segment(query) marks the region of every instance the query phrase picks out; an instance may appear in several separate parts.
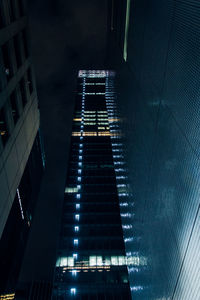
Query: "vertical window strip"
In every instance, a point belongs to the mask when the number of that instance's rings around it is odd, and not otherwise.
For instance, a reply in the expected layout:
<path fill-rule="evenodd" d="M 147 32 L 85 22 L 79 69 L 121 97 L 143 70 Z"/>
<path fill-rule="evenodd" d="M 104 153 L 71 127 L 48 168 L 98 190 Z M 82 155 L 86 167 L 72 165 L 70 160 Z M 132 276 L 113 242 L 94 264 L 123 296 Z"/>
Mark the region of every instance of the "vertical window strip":
<path fill-rule="evenodd" d="M 127 56 L 128 40 L 128 32 L 129 28 L 130 12 L 130 4 L 131 0 L 127 0 L 126 13 L 126 18 L 125 29 L 124 44 L 123 57 L 126 62 L 127 60 Z"/>

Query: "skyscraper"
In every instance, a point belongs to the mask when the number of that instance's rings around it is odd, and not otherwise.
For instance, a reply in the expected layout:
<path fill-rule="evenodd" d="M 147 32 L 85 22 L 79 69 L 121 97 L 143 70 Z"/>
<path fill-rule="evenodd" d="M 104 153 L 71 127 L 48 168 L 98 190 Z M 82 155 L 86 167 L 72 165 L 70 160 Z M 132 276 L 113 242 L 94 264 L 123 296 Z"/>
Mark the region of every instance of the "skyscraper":
<path fill-rule="evenodd" d="M 109 26 L 110 56 L 108 61 L 120 74 L 118 84 L 118 105 L 125 123 L 123 132 L 126 137 L 125 143 L 127 164 L 129 168 L 129 183 L 133 191 L 128 200 L 128 207 L 130 216 L 129 225 L 124 238 L 130 240 L 126 244 L 126 252 L 132 256 L 135 252 L 138 257 L 138 268 L 129 267 L 129 276 L 132 298 L 142 300 L 173 300 L 177 299 L 185 300 L 200 299 L 200 283 L 199 276 L 200 262 L 199 258 L 200 248 L 199 229 L 200 211 L 199 188 L 200 184 L 199 171 L 199 143 L 200 137 L 199 114 L 200 105 L 199 96 L 200 74 L 200 58 L 199 54 L 200 38 L 200 30 L 198 25 L 200 20 L 200 6 L 199 1 L 191 0 L 184 1 L 128 0 L 114 0 L 110 2 Z"/>
<path fill-rule="evenodd" d="M 73 120 L 73 130 L 71 140 L 71 151 L 68 168 L 61 224 L 61 230 L 57 254 L 53 291 L 53 299 L 130 299 L 130 293 L 127 269 L 127 262 L 125 253 L 117 184 L 117 179 L 120 188 L 120 180 L 123 181 L 123 170 L 120 165 L 120 145 L 119 141 L 120 135 L 116 128 L 118 121 L 115 112 L 114 72 L 110 71 L 97 70 L 95 71 L 79 71 L 75 110 Z"/>
<path fill-rule="evenodd" d="M 30 55 L 29 43 L 27 37 L 27 18 L 25 15 L 25 4 L 23 0 L 17 1 L 1 1 L 0 6 L 0 299 L 14 299 L 15 290 L 18 276 L 29 231 L 31 225 L 36 201 L 39 189 L 44 162 L 44 158 L 39 131 L 39 112 L 34 78 Z"/>

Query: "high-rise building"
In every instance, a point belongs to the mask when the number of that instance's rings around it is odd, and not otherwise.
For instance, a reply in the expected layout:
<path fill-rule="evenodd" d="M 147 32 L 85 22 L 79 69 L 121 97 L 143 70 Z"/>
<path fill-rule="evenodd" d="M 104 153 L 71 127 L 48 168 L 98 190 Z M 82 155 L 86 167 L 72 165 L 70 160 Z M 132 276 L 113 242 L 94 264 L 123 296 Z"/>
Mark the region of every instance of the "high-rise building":
<path fill-rule="evenodd" d="M 199 258 L 200 252 L 199 226 L 200 214 L 199 188 L 200 184 L 199 171 L 199 143 L 200 137 L 199 114 L 200 58 L 199 54 L 200 38 L 200 30 L 198 25 L 200 21 L 200 6 L 199 1 L 193 0 L 182 1 L 132 0 L 111 0 L 109 4 L 109 29 L 110 55 L 109 60 L 111 67 L 116 69 L 119 75 L 118 88 L 119 95 L 117 101 L 124 122 L 123 126 L 125 138 L 126 160 L 129 171 L 129 183 L 133 193 L 128 198 L 129 224 L 125 233 L 125 237 L 129 242 L 125 243 L 127 255 L 138 255 L 138 266 L 132 267 L 128 266 L 131 291 L 133 299 L 147 300 L 180 300 L 200 299 L 200 285 L 199 276 L 200 262 Z"/>
<path fill-rule="evenodd" d="M 94 71 L 79 71 L 75 110 L 73 118 L 73 128 L 71 140 L 71 151 L 68 168 L 61 224 L 61 228 L 53 288 L 53 299 L 130 299 L 130 292 L 124 243 L 120 212 L 120 207 L 118 191 L 122 191 L 124 184 L 124 170 L 122 166 L 121 154 L 120 134 L 117 128 L 119 121 L 116 114 L 114 83 L 114 72 L 110 71 L 98 70 Z"/>
<path fill-rule="evenodd" d="M 32 221 L 34 209 L 40 184 L 44 160 L 39 131 L 39 112 L 35 84 L 30 56 L 29 43 L 27 37 L 27 18 L 25 15 L 25 4 L 23 0 L 9 1 L 0 1 L 0 299 L 14 299 L 16 284 L 22 260 L 28 234 Z"/>

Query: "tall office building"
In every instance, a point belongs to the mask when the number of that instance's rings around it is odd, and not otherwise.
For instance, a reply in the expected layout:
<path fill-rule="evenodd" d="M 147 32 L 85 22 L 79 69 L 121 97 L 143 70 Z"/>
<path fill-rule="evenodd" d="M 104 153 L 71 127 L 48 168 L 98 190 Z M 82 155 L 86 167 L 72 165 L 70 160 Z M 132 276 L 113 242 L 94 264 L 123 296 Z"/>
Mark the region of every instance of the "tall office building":
<path fill-rule="evenodd" d="M 137 253 L 138 259 L 138 268 L 129 268 L 129 276 L 132 298 L 143 300 L 185 300 L 200 299 L 200 282 L 199 278 L 200 260 L 200 244 L 199 231 L 200 209 L 199 188 L 200 184 L 199 169 L 199 145 L 200 135 L 199 116 L 200 104 L 199 97 L 200 75 L 200 58 L 199 54 L 200 40 L 200 30 L 198 25 L 200 21 L 200 2 L 195 0 L 178 1 L 136 0 L 110 0 L 109 29 L 110 53 L 109 62 L 113 62 L 111 67 L 117 69 L 119 75 L 118 88 L 119 94 L 118 103 L 124 121 L 123 130 L 125 137 L 126 161 L 129 168 L 129 184 L 133 191 L 128 200 L 129 220 L 129 226 L 125 232 L 125 239 L 130 240 L 126 244 L 126 253 L 130 254 Z"/>
<path fill-rule="evenodd" d="M 34 79 L 30 56 L 29 45 L 27 37 L 27 18 L 25 15 L 25 8 L 23 0 L 10 1 L 4 0 L 0 2 L 0 299 L 14 299 L 16 284 L 22 260 L 28 234 L 32 221 L 35 203 L 39 189 L 43 166 L 40 136 L 38 132 L 39 126 L 39 113 Z"/>
<path fill-rule="evenodd" d="M 59 244 L 58 248 L 53 289 L 53 299 L 130 299 L 130 292 L 127 269 L 127 261 L 125 255 L 123 233 L 121 224 L 120 207 L 118 191 L 124 182 L 124 171 L 121 159 L 120 133 L 117 128 L 119 121 L 116 115 L 114 84 L 114 72 L 99 70 L 95 71 L 79 71 L 78 80 L 78 88 L 73 123 L 73 129 L 71 141 L 71 153 L 69 161 L 64 200 Z"/>

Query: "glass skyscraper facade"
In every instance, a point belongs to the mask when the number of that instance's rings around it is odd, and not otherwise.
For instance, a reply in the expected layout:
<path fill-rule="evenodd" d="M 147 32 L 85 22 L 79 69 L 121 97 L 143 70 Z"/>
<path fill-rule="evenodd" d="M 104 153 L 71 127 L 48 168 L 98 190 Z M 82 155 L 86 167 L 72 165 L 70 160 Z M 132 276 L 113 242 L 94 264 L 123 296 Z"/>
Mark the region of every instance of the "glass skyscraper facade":
<path fill-rule="evenodd" d="M 96 70 L 98 71 L 79 71 L 78 78 L 78 83 L 71 141 L 71 152 L 68 167 L 61 224 L 61 230 L 58 248 L 53 289 L 53 299 L 131 299 L 128 277 L 127 265 L 121 220 L 120 205 L 123 210 L 123 201 L 119 202 L 120 197 L 126 196 L 123 189 L 125 180 L 121 149 L 119 125 L 120 120 L 116 114 L 114 84 L 115 73 L 111 71 Z"/>
<path fill-rule="evenodd" d="M 198 25 L 200 20 L 200 2 L 195 0 L 180 1 L 132 0 L 114 0 L 109 2 L 110 7 L 108 24 L 110 48 L 110 54 L 107 60 L 110 68 L 114 68 L 119 75 L 117 84 L 118 90 L 117 104 L 120 109 L 123 121 L 124 146 L 126 150 L 125 160 L 129 169 L 129 184 L 133 191 L 128 197 L 129 219 L 129 226 L 125 233 L 127 257 L 137 255 L 139 267 L 129 267 L 129 281 L 133 300 L 187 300 L 200 299 L 200 282 L 199 278 L 200 260 L 200 242 L 199 229 L 200 213 L 199 188 L 200 184 L 199 169 L 199 140 L 200 135 L 199 116 L 200 103 L 199 98 L 200 73 L 199 60 L 200 29 Z"/>

